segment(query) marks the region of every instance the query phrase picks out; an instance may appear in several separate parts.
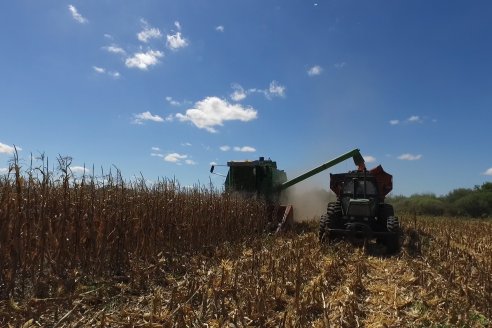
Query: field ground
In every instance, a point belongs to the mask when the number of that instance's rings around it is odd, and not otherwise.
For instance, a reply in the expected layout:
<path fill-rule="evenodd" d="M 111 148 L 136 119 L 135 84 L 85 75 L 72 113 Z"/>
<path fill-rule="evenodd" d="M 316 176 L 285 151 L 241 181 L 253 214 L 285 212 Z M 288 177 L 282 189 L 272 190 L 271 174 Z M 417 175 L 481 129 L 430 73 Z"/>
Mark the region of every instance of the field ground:
<path fill-rule="evenodd" d="M 405 236 L 401 253 L 393 256 L 384 256 L 384 246 L 369 244 L 361 248 L 356 248 L 345 242 L 328 245 L 318 244 L 316 224 L 305 224 L 282 236 L 257 236 L 245 241 L 224 244 L 198 252 L 179 254 L 163 254 L 158 264 L 143 268 L 137 273 L 119 276 L 99 281 L 85 281 L 82 276 L 72 283 L 61 282 L 56 294 L 46 298 L 13 299 L 0 301 L 0 326 L 21 327 L 51 326 L 56 327 L 262 327 L 487 327 L 492 325 L 492 284 L 490 280 L 492 269 L 492 222 L 429 218 L 404 219 Z"/>

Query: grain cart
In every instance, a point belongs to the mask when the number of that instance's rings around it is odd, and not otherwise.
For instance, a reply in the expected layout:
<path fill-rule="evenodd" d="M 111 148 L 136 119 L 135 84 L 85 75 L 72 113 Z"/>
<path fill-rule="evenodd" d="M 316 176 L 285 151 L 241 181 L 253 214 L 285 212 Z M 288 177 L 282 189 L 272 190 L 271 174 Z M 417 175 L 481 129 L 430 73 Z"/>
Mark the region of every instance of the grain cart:
<path fill-rule="evenodd" d="M 328 204 L 327 213 L 320 217 L 319 238 L 322 242 L 344 237 L 348 237 L 352 242 L 360 244 L 367 240 L 376 238 L 377 242 L 385 245 L 388 253 L 393 253 L 399 251 L 400 245 L 400 226 L 398 218 L 394 216 L 393 206 L 384 202 L 385 197 L 392 189 L 392 176 L 384 171 L 380 165 L 369 171 L 364 166 L 355 171 L 339 174 L 330 174 L 330 189 L 337 195 L 337 201 Z"/>
<path fill-rule="evenodd" d="M 293 218 L 293 206 L 280 204 L 280 195 L 283 190 L 352 157 L 354 162 L 361 170 L 365 168 L 363 159 L 358 149 L 354 149 L 311 170 L 291 180 L 287 180 L 287 175 L 283 170 L 279 170 L 275 161 L 261 157 L 257 160 L 249 161 L 231 161 L 227 163 L 229 170 L 225 178 L 225 188 L 226 192 L 238 192 L 248 197 L 254 197 L 265 200 L 272 210 L 272 220 L 275 224 L 275 231 L 279 232 L 286 229 L 292 224 Z M 212 166 L 209 172 L 214 173 L 215 166 Z"/>

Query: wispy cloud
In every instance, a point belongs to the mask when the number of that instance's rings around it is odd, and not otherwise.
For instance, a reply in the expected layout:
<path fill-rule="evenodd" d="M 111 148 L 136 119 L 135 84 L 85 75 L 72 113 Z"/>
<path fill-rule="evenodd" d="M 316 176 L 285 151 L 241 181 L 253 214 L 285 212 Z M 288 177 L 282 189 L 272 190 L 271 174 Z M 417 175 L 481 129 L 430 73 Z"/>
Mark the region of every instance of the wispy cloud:
<path fill-rule="evenodd" d="M 196 165 L 197 163 L 193 160 L 191 159 L 189 155 L 185 154 L 173 153 L 169 153 L 163 157 L 166 162 L 174 163 L 180 166 L 183 162 L 188 165 Z"/>
<path fill-rule="evenodd" d="M 334 64 L 334 66 L 336 69 L 340 69 L 344 68 L 347 64 L 346 62 L 342 62 Z"/>
<path fill-rule="evenodd" d="M 102 67 L 94 66 L 92 67 L 95 72 L 99 74 L 105 74 L 115 79 L 117 79 L 121 77 L 120 73 L 116 71 L 108 71 L 104 68 Z"/>
<path fill-rule="evenodd" d="M 8 172 L 8 168 L 0 168 L 0 174 L 7 174 Z"/>
<path fill-rule="evenodd" d="M 159 63 L 159 59 L 165 55 L 159 51 L 150 50 L 146 52 L 136 53 L 131 57 L 127 58 L 125 62 L 125 65 L 130 68 L 137 68 L 143 70 L 147 70 L 151 66 L 153 66 Z"/>
<path fill-rule="evenodd" d="M 217 126 L 223 126 L 224 122 L 236 120 L 246 122 L 253 120 L 257 118 L 257 112 L 254 108 L 248 107 L 244 107 L 239 104 L 231 104 L 225 100 L 215 97 L 208 97 L 195 103 L 194 107 L 187 110 L 184 114 L 179 113 L 175 116 L 181 121 L 190 121 L 197 127 L 213 133 L 218 131 L 214 128 Z"/>
<path fill-rule="evenodd" d="M 401 121 L 398 119 L 393 119 L 388 122 L 392 125 L 397 125 L 401 123 L 406 124 L 424 123 L 424 118 L 421 117 L 417 115 L 413 115 L 404 120 L 402 121 Z"/>
<path fill-rule="evenodd" d="M 189 156 L 182 154 L 184 155 L 177 153 L 169 153 L 171 154 L 167 154 L 164 158 L 165 161 L 173 163 L 178 163 L 182 160 L 186 159 Z"/>
<path fill-rule="evenodd" d="M 139 113 L 134 115 L 133 123 L 138 124 L 142 124 L 146 121 L 160 122 L 164 122 L 164 120 L 161 116 L 157 115 L 153 115 L 150 111 Z"/>
<path fill-rule="evenodd" d="M 232 150 L 236 152 L 256 152 L 256 150 L 254 147 L 248 146 L 241 146 L 243 147 L 236 146 L 232 147 L 227 145 L 222 145 L 224 146 L 219 147 L 221 151 L 225 151 L 224 152 Z"/>
<path fill-rule="evenodd" d="M 72 173 L 77 174 L 88 174 L 90 173 L 90 169 L 87 168 L 82 166 L 70 166 L 70 169 Z"/>
<path fill-rule="evenodd" d="M 175 21 L 175 23 L 174 24 L 178 31 L 181 31 L 182 28 L 180 22 L 179 21 Z"/>
<path fill-rule="evenodd" d="M 8 146 L 10 145 L 4 144 L 0 142 L 0 153 L 8 154 L 9 155 L 14 154 L 15 150 L 16 147 L 18 151 L 21 151 L 23 149 L 19 147 Z"/>
<path fill-rule="evenodd" d="M 314 76 L 319 75 L 321 74 L 323 70 L 321 66 L 317 65 L 316 65 L 312 67 L 307 71 L 307 74 L 310 76 Z"/>
<path fill-rule="evenodd" d="M 174 100 L 171 96 L 168 96 L 165 98 L 168 103 L 173 106 L 179 106 L 182 104 L 178 101 Z"/>
<path fill-rule="evenodd" d="M 220 26 L 217 26 L 216 25 L 215 30 L 219 32 L 224 32 L 225 29 L 223 25 L 218 25 Z"/>
<path fill-rule="evenodd" d="M 277 81 L 275 81 L 275 80 L 271 82 L 269 88 L 269 95 L 272 96 L 284 97 L 285 95 L 285 86 L 280 85 Z"/>
<path fill-rule="evenodd" d="M 227 145 L 222 145 L 224 146 L 219 147 L 221 151 L 228 151 L 232 148 L 231 147 Z"/>
<path fill-rule="evenodd" d="M 421 123 L 422 121 L 422 120 L 419 116 L 415 115 L 411 116 L 407 119 L 407 122 L 412 123 Z"/>
<path fill-rule="evenodd" d="M 155 39 L 163 37 L 159 29 L 157 28 L 151 27 L 147 21 L 141 18 L 141 22 L 143 26 L 143 30 L 136 34 L 139 41 L 146 43 L 151 39 Z"/>
<path fill-rule="evenodd" d="M 88 23 L 88 20 L 80 14 L 75 6 L 71 5 L 69 5 L 68 8 L 71 14 L 73 19 L 82 24 Z"/>
<path fill-rule="evenodd" d="M 234 91 L 230 96 L 230 98 L 234 101 L 238 102 L 246 98 L 246 96 L 247 96 L 245 91 L 240 84 L 233 84 L 232 87 L 234 90 Z"/>
<path fill-rule="evenodd" d="M 398 155 L 398 159 L 402 160 L 406 160 L 411 161 L 419 160 L 423 157 L 422 156 L 421 154 L 415 155 L 408 153 L 406 153 L 399 156 Z"/>
<path fill-rule="evenodd" d="M 119 72 L 115 71 L 110 71 L 112 72 L 108 72 L 108 75 L 116 79 L 117 79 L 121 77 L 121 74 Z"/>
<path fill-rule="evenodd" d="M 161 150 L 159 149 L 161 148 L 155 146 L 151 147 L 152 152 L 153 151 L 157 151 L 157 152 Z"/>
<path fill-rule="evenodd" d="M 492 176 L 492 168 L 490 168 L 486 170 L 483 174 L 487 176 Z"/>
<path fill-rule="evenodd" d="M 252 147 L 248 146 L 244 146 L 240 147 L 236 146 L 233 149 L 234 151 L 239 152 L 256 152 L 256 149 Z"/>
<path fill-rule="evenodd" d="M 103 74 L 107 71 L 104 68 L 96 66 L 93 66 L 93 69 L 96 73 Z"/>
<path fill-rule="evenodd" d="M 365 162 L 368 163 L 372 163 L 376 161 L 376 158 L 372 156 L 368 155 L 369 156 L 363 156 Z"/>
<path fill-rule="evenodd" d="M 112 45 L 103 47 L 104 50 L 110 53 L 118 54 L 123 55 L 127 54 L 126 53 L 126 51 L 122 48 L 117 45 L 113 44 Z"/>
<path fill-rule="evenodd" d="M 166 36 L 167 40 L 166 44 L 168 48 L 174 51 L 178 50 L 178 49 L 186 47 L 189 43 L 188 40 L 182 37 L 181 32 L 176 32 L 176 34 L 170 35 L 169 34 Z"/>
<path fill-rule="evenodd" d="M 263 94 L 266 98 L 270 100 L 275 97 L 285 97 L 285 93 L 286 87 L 274 80 L 270 82 L 269 87 L 265 89 L 255 88 L 250 88 L 246 90 L 240 85 L 236 83 L 232 84 L 234 91 L 230 96 L 232 100 L 237 101 L 243 100 L 245 98 L 249 95 L 254 93 Z"/>

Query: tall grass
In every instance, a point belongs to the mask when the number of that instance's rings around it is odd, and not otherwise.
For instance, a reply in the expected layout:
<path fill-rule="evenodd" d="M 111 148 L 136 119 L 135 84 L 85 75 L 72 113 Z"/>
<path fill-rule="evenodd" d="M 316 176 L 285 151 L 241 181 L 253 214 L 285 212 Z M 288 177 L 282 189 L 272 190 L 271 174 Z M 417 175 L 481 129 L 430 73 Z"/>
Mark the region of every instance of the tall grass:
<path fill-rule="evenodd" d="M 183 187 L 175 180 L 165 179 L 149 184 L 142 178 L 126 182 L 117 169 L 99 177 L 85 175 L 76 179 L 70 170 L 71 158 L 58 157 L 56 170 L 49 170 L 49 161 L 42 156 L 39 166 L 22 171 L 16 155 L 9 169 L 9 173 L 0 178 L 0 299 L 33 293 L 45 296 L 47 287 L 55 281 L 69 283 L 76 275 L 92 278 L 113 275 L 124 275 L 140 266 L 155 264 L 159 259 L 172 257 L 175 252 L 191 252 L 228 241 L 239 240 L 255 232 L 262 232 L 268 221 L 267 208 L 264 203 L 230 194 L 225 194 L 214 188 L 201 186 Z"/>

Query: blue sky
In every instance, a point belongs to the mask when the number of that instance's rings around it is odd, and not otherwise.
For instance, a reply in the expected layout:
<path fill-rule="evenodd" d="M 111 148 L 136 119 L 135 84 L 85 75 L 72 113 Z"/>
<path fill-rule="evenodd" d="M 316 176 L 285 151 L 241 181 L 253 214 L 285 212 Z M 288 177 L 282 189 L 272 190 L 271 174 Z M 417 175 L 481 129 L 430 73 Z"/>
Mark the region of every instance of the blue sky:
<path fill-rule="evenodd" d="M 195 1 L 33 1 L 19 0 L 0 3 L 0 37 L 2 44 L 0 69 L 0 172 L 6 172 L 14 144 L 19 148 L 23 165 L 28 166 L 30 154 L 36 156 L 44 152 L 53 164 L 58 155 L 73 156 L 73 171 L 80 171 L 80 166 L 96 167 L 96 175 L 114 165 L 128 178 L 142 174 L 151 181 L 161 177 L 177 178 L 182 185 L 222 183 L 223 178 L 209 175 L 210 162 L 225 164 L 228 160 L 270 157 L 292 177 L 351 149 L 359 147 L 372 166 L 380 164 L 394 176 L 394 194 L 430 193 L 443 194 L 457 187 L 470 187 L 492 180 L 491 125 L 492 119 L 492 3 L 485 1 L 240 1 L 233 0 Z M 306 183 L 328 187 L 328 174 L 321 174 Z M 334 168 L 330 172 L 341 172 L 354 168 L 348 161 Z"/>

